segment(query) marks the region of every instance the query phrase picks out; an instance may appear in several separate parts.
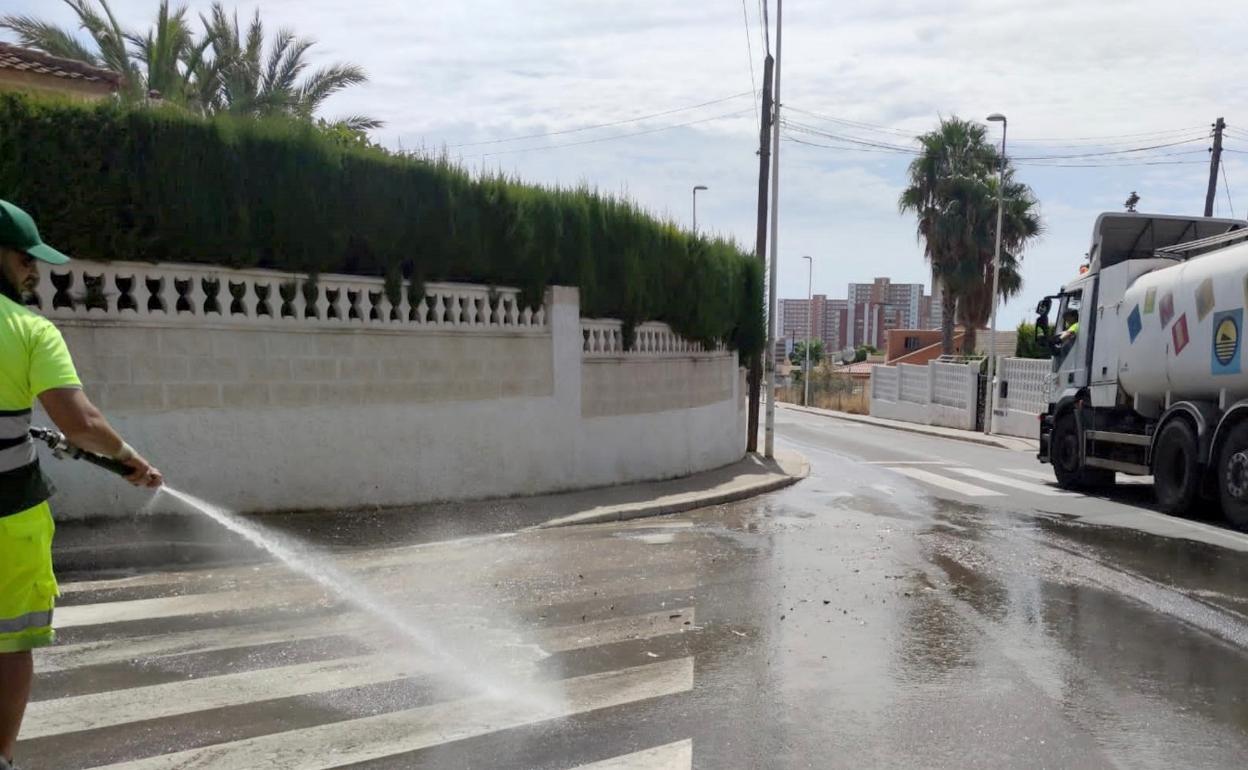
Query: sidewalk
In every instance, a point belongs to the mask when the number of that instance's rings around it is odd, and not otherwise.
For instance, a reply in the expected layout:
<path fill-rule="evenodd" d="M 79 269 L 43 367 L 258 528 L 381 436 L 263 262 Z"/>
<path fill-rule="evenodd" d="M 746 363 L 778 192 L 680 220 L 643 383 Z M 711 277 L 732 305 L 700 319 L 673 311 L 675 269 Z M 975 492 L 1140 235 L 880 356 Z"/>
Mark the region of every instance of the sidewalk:
<path fill-rule="evenodd" d="M 751 454 L 734 464 L 681 478 L 529 497 L 425 504 L 395 508 L 342 511 L 287 512 L 252 515 L 247 519 L 292 535 L 318 547 L 337 549 L 371 548 L 436 542 L 540 528 L 615 521 L 668 514 L 740 500 L 792 485 L 809 474 L 809 463 L 798 453 L 781 449 L 773 461 Z M 58 522 L 53 548 L 54 563 L 59 577 L 128 574 L 149 570 L 259 562 L 268 559 L 265 553 L 202 516 L 145 515 L 137 512 L 129 517 Z"/>
<path fill-rule="evenodd" d="M 797 412 L 803 412 L 848 421 L 855 422 L 903 431 L 997 447 L 1013 451 L 1028 452 L 1038 451 L 1038 439 L 1030 439 L 1001 435 L 988 435 L 975 431 L 971 431 L 899 421 L 812 407 L 804 407 L 780 402 L 776 405 Z"/>
<path fill-rule="evenodd" d="M 773 491 L 792 485 L 809 474 L 810 468 L 806 458 L 794 451 L 777 449 L 775 459 L 768 460 L 760 455 L 750 454 L 736 464 L 681 479 L 574 493 L 564 496 L 574 507 L 585 506 L 583 510 L 548 520 L 538 526 L 542 528 L 616 521 L 675 513 L 708 506 L 728 503 Z"/>

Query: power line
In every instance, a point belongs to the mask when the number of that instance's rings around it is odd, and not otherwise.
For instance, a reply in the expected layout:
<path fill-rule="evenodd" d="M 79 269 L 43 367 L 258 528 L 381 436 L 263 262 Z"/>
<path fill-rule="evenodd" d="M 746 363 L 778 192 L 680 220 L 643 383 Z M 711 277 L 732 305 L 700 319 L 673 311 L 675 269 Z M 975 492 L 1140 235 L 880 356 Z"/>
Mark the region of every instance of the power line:
<path fill-rule="evenodd" d="M 832 145 L 808 141 L 786 133 L 783 138 L 789 141 L 806 146 L 827 149 L 838 150 L 892 154 L 903 154 L 918 155 L 917 151 L 908 153 L 903 151 L 862 147 Z"/>
<path fill-rule="evenodd" d="M 1115 168 L 1139 166 L 1204 164 L 1204 161 L 1169 161 L 1126 158 L 1113 162 L 1085 163 L 1022 161 L 1016 165 L 1036 168 Z M 850 144 L 828 144 L 806 140 L 787 133 L 784 138 L 789 141 L 811 147 L 833 150 L 893 154 L 914 156 L 920 154 L 920 151 L 881 145 L 871 145 L 867 143 L 857 146 Z M 1160 154 L 1146 157 L 1153 158 L 1166 157 L 1172 155 L 1188 155 L 1194 153 L 1190 152 Z M 797 127 L 787 124 L 791 129 Z M 1194 152 L 1201 153 L 1206 151 L 1200 150 Z M 846 141 L 838 138 L 834 141 Z"/>
<path fill-rule="evenodd" d="M 1236 217 L 1235 216 L 1229 185 L 1225 168 L 1226 164 L 1224 163 L 1219 163 L 1222 174 L 1224 184 L 1224 188 L 1226 195 L 1232 218 Z"/>
<path fill-rule="evenodd" d="M 746 0 L 742 0 L 743 16 L 747 46 L 747 53 L 749 64 L 751 86 L 754 98 L 756 120 L 762 121 L 758 113 L 758 96 L 755 73 L 752 51 L 752 45 L 747 5 Z"/>
<path fill-rule="evenodd" d="M 1063 145 L 1051 144 L 1055 142 L 1091 141 L 1105 139 L 1119 139 L 1149 137 L 1155 137 L 1157 141 L 1164 141 L 1165 137 L 1187 134 L 1202 129 L 1203 125 L 1190 127 L 1111 135 L 1071 137 L 1029 138 L 1014 139 L 1013 143 L 1044 144 L 1049 147 L 1062 148 Z M 832 116 L 787 105 L 789 110 L 825 121 L 864 131 L 886 133 L 908 138 L 917 137 L 917 133 L 913 131 Z M 1094 144 L 1089 146 L 1112 146 L 1121 142 L 1107 142 L 1101 145 Z M 1067 145 L 1072 149 L 1079 149 L 1085 145 Z"/>
<path fill-rule="evenodd" d="M 909 138 L 913 138 L 917 136 L 915 132 L 840 118 L 832 117 L 786 105 L 787 109 L 825 121 L 862 129 L 895 134 Z"/>
<path fill-rule="evenodd" d="M 1026 161 L 1016 164 L 1034 168 L 1117 168 L 1139 166 L 1178 165 L 1208 165 L 1202 159 L 1193 161 L 1145 161 L 1114 163 L 1055 163 L 1051 164 L 1030 162 Z"/>
<path fill-rule="evenodd" d="M 494 144 L 569 134 L 632 123 L 692 110 L 748 96 L 753 96 L 753 92 L 742 92 L 736 94 L 688 106 L 676 108 L 637 117 L 576 128 L 509 137 L 491 140 L 463 143 L 448 146 L 449 149 Z"/>
<path fill-rule="evenodd" d="M 1069 158 L 1073 159 L 1135 153 L 1192 143 L 1205 141 L 1207 137 L 1201 136 L 1178 141 L 1133 148 L 1087 153 L 1039 156 L 1015 156 L 1011 159 L 1015 161 L 1026 160 L 1064 159 Z"/>
<path fill-rule="evenodd" d="M 799 132 L 844 142 L 874 147 L 913 154 L 918 154 L 916 149 L 899 145 L 857 137 L 826 132 L 814 127 L 786 119 L 782 121 L 782 125 Z"/>
<path fill-rule="evenodd" d="M 657 127 L 645 130 L 567 143 L 501 150 L 467 157 L 482 158 L 497 155 L 546 150 L 591 144 L 629 138 L 656 133 L 733 117 L 737 117 L 753 112 L 751 108 L 671 125 Z"/>

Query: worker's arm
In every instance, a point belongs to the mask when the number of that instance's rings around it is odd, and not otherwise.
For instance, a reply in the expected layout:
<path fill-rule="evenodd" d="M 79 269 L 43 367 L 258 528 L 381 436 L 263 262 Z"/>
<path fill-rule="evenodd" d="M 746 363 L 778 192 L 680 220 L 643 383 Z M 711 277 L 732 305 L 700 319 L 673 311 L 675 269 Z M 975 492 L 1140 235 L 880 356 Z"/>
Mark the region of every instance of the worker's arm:
<path fill-rule="evenodd" d="M 109 424 L 98 408 L 94 406 L 80 388 L 53 388 L 39 394 L 40 403 L 57 427 L 71 444 L 87 451 L 115 459 L 132 468 L 134 472 L 126 479 L 137 486 L 158 487 L 163 481 L 160 472 L 151 466 L 146 459 L 129 447 Z"/>

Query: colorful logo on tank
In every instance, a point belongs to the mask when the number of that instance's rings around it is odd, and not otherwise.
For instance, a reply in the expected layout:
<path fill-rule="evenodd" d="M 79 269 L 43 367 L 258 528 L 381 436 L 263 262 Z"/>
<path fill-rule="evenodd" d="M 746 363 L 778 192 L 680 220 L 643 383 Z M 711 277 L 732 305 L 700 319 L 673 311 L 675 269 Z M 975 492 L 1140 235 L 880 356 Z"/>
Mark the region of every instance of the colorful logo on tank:
<path fill-rule="evenodd" d="M 1172 334 L 1174 354 L 1177 356 L 1183 351 L 1190 341 L 1186 314 L 1182 314 L 1175 323 L 1172 329 Z"/>
<path fill-rule="evenodd" d="M 1134 342 L 1142 330 L 1142 320 L 1140 311 L 1140 307 L 1136 305 L 1128 316 L 1127 323 L 1129 334 L 1131 344 Z"/>
<path fill-rule="evenodd" d="M 1240 342 L 1243 318 L 1243 309 L 1219 312 L 1214 315 L 1213 326 L 1211 371 L 1215 375 L 1239 374 L 1241 370 Z"/>

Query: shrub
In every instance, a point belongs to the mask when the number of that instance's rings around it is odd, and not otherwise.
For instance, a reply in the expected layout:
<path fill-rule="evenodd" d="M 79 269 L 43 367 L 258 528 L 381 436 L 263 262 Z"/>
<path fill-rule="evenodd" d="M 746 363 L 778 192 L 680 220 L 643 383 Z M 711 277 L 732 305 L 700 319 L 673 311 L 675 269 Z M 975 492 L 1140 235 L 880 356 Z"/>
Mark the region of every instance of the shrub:
<path fill-rule="evenodd" d="M 0 94 L 0 195 L 34 214 L 48 240 L 72 255 L 99 261 L 122 260 L 191 262 L 319 274 L 333 272 L 385 277 L 387 294 L 420 297 L 425 281 L 464 281 L 521 287 L 525 303 L 536 305 L 548 284 L 578 285 L 585 316 L 622 318 L 630 326 L 648 320 L 663 320 L 685 337 L 708 343 L 722 341 L 747 352 L 763 348 L 762 271 L 758 261 L 730 241 L 693 236 L 619 198 L 601 195 L 590 189 L 543 188 L 500 175 L 474 176 L 447 160 L 398 156 L 372 146 L 344 143 L 314 125 L 282 119 L 200 118 L 173 108 L 133 108 L 110 103 L 88 105 L 15 94 Z"/>

